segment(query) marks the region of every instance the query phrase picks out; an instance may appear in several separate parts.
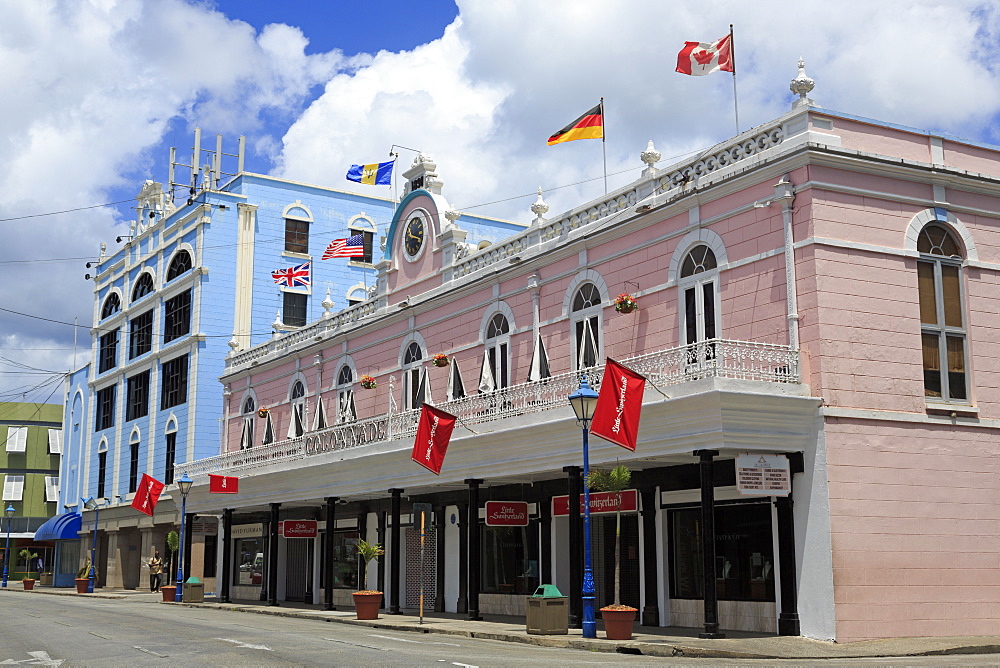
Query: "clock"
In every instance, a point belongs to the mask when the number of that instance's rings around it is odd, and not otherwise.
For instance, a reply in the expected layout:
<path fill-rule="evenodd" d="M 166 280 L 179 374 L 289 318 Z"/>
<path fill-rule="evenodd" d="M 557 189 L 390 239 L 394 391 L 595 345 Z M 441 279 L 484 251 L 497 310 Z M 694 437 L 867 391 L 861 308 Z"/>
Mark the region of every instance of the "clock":
<path fill-rule="evenodd" d="M 425 233 L 425 227 L 423 218 L 419 216 L 414 216 L 407 224 L 404 235 L 403 246 L 406 253 L 410 258 L 415 258 L 421 250 L 424 241 Z"/>

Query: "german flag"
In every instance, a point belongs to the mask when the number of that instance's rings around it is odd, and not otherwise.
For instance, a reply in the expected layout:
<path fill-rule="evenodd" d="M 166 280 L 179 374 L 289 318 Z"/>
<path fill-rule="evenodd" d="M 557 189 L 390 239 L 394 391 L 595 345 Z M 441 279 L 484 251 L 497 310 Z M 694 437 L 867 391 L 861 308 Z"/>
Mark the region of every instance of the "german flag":
<path fill-rule="evenodd" d="M 602 102 L 548 138 L 548 146 L 564 142 L 583 139 L 603 138 L 603 104 Z"/>

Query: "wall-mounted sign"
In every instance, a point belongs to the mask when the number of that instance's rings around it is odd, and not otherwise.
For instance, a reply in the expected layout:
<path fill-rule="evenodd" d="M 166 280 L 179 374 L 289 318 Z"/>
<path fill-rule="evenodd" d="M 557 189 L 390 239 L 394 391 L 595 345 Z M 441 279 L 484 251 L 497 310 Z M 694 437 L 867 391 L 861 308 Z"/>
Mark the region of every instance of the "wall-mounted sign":
<path fill-rule="evenodd" d="M 788 496 L 791 491 L 791 478 L 789 461 L 786 455 L 737 455 L 736 460 L 736 468 L 737 488 L 740 494 L 754 496 Z"/>
<path fill-rule="evenodd" d="M 211 519 L 196 519 L 191 522 L 192 535 L 200 535 L 204 536 L 213 535 L 218 535 L 218 522 Z"/>
<path fill-rule="evenodd" d="M 590 497 L 590 514 L 612 513 L 620 509 L 617 506 L 617 493 L 611 492 L 591 492 Z M 638 500 L 637 489 L 621 491 L 621 504 L 620 511 L 625 512 L 633 512 L 638 510 Z M 569 499 L 567 495 L 552 497 L 553 511 L 553 516 L 567 516 L 569 512 Z M 580 513 L 584 513 L 584 495 L 580 494 Z"/>
<path fill-rule="evenodd" d="M 512 501 L 488 501 L 485 505 L 485 518 L 487 526 L 527 526 L 529 522 L 528 502 Z"/>
<path fill-rule="evenodd" d="M 285 538 L 315 538 L 318 534 L 318 524 L 316 520 L 286 520 L 278 523 L 278 533 Z"/>

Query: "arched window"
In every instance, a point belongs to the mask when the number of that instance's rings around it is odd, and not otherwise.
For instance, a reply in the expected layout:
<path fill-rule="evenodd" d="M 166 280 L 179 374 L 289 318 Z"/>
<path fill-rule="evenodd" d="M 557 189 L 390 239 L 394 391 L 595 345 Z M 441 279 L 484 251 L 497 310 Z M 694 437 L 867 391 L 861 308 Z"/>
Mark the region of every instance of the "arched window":
<path fill-rule="evenodd" d="M 682 341 L 684 345 L 691 345 L 717 338 L 719 326 L 717 302 L 718 296 L 718 273 L 716 256 L 709 246 L 702 244 L 694 247 L 686 255 L 681 265 L 678 281 L 679 286 Z M 688 361 L 696 361 L 701 358 L 714 357 L 714 348 L 707 348 Z"/>
<path fill-rule="evenodd" d="M 192 262 L 190 254 L 186 250 L 182 250 L 175 255 L 169 265 L 166 277 L 167 282 L 172 281 L 192 268 Z"/>
<path fill-rule="evenodd" d="M 418 342 L 412 341 L 408 345 L 404 353 L 402 365 L 404 409 L 410 409 L 419 408 L 421 403 L 419 396 L 421 376 L 421 361 L 424 355 Z"/>
<path fill-rule="evenodd" d="M 581 285 L 574 296 L 572 304 L 572 317 L 574 332 L 574 364 L 576 369 L 590 368 L 596 365 L 599 357 L 601 334 L 601 309 L 602 297 L 599 289 L 594 283 L 586 282 Z"/>
<path fill-rule="evenodd" d="M 301 381 L 297 381 L 293 384 L 290 395 L 291 418 L 287 435 L 288 438 L 293 438 L 300 437 L 304 434 L 305 414 L 305 386 Z"/>
<path fill-rule="evenodd" d="M 240 449 L 244 450 L 252 447 L 254 443 L 254 428 L 256 416 L 256 404 L 253 396 L 249 396 L 244 400 L 241 413 L 243 423 L 241 434 Z"/>
<path fill-rule="evenodd" d="M 357 417 L 353 390 L 354 374 L 352 369 L 349 365 L 345 364 L 339 370 L 336 383 L 338 402 L 338 422 L 342 423 L 355 421 Z"/>
<path fill-rule="evenodd" d="M 481 375 L 480 391 L 491 391 L 509 387 L 509 362 L 510 328 L 508 320 L 502 313 L 497 313 L 489 321 L 485 335 L 486 350 L 483 371 Z"/>
<path fill-rule="evenodd" d="M 120 311 L 121 309 L 121 300 L 119 296 L 116 292 L 111 292 L 106 298 L 102 307 L 101 316 L 102 319 L 106 318 Z"/>
<path fill-rule="evenodd" d="M 952 232 L 944 225 L 932 223 L 921 229 L 916 248 L 920 254 L 918 273 L 919 305 L 920 309 L 925 397 L 961 402 L 968 402 L 968 382 L 966 368 L 966 338 L 961 267 L 964 259 L 962 250 Z"/>
<path fill-rule="evenodd" d="M 178 430 L 176 420 L 172 418 L 168 422 L 164 433 L 165 439 L 165 454 L 164 483 L 167 485 L 174 483 L 174 471 L 176 458 Z"/>
<path fill-rule="evenodd" d="M 140 444 L 140 435 L 138 430 L 132 432 L 129 445 L 129 467 L 128 492 L 132 493 L 136 492 L 138 486 L 139 468 Z"/>
<path fill-rule="evenodd" d="M 362 239 L 363 255 L 352 258 L 356 262 L 372 263 L 373 257 L 373 245 L 375 226 L 371 221 L 362 215 L 354 217 L 349 224 L 349 236 L 361 235 Z"/>
<path fill-rule="evenodd" d="M 131 300 L 134 302 L 151 293 L 154 291 L 154 285 L 152 277 L 149 273 L 145 272 L 138 277 L 133 288 Z"/>

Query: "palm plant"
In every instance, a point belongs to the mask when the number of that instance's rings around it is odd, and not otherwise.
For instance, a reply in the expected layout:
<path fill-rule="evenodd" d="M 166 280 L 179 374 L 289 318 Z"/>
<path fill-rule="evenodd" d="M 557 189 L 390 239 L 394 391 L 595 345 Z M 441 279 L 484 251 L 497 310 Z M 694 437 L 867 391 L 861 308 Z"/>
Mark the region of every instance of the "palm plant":
<path fill-rule="evenodd" d="M 360 585 L 367 586 L 367 572 L 369 563 L 384 554 L 384 550 L 382 545 L 377 543 L 370 543 L 363 539 L 358 539 L 356 546 L 357 552 L 361 558 L 362 562 L 362 575 Z"/>
<path fill-rule="evenodd" d="M 622 607 L 620 601 L 620 545 L 621 523 L 621 492 L 629 488 L 631 481 L 631 472 L 625 465 L 618 465 L 609 471 L 594 469 L 590 470 L 585 482 L 590 490 L 595 491 L 613 492 L 616 496 L 616 519 L 615 552 L 614 607 Z"/>
<path fill-rule="evenodd" d="M 180 546 L 179 534 L 175 531 L 171 531 L 167 533 L 166 538 L 167 547 L 170 552 L 169 566 L 167 568 L 167 584 L 169 585 L 171 578 L 171 572 L 173 569 L 174 561 L 174 557 Z"/>

